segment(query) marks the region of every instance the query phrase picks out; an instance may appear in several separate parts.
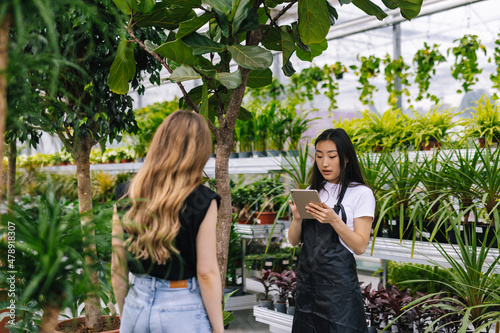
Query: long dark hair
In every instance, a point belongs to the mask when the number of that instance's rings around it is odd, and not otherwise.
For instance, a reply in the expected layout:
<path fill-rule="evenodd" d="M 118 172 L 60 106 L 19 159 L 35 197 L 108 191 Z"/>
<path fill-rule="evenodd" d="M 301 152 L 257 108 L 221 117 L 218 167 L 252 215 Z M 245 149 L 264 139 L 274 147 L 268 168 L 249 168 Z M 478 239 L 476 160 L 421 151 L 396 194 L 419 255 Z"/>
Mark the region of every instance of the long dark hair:
<path fill-rule="evenodd" d="M 329 140 L 333 141 L 336 144 L 340 167 L 340 177 L 339 182 L 341 186 L 341 190 L 354 183 L 366 185 L 362 173 L 355 149 L 347 133 L 341 128 L 337 128 L 333 129 L 328 129 L 322 132 L 315 140 L 315 149 L 319 142 Z M 322 175 L 316 163 L 316 157 L 314 161 L 311 179 L 311 184 L 310 188 L 319 191 L 323 190 L 326 180 Z M 349 161 L 346 165 L 345 161 Z"/>

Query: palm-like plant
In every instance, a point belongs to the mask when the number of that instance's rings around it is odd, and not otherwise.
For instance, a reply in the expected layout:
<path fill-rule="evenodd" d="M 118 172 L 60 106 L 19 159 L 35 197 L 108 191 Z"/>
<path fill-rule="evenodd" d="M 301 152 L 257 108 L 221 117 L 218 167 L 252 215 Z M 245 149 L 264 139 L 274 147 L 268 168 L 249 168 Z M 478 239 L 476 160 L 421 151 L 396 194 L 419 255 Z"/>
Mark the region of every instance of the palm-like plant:
<path fill-rule="evenodd" d="M 485 95 L 483 95 L 480 100 L 476 102 L 476 106 L 472 108 L 472 118 L 466 121 L 465 128 L 464 139 L 469 137 L 484 138 L 486 144 L 491 145 L 493 141 L 498 142 L 500 141 L 500 102 L 491 103 L 490 99 Z"/>
<path fill-rule="evenodd" d="M 31 207 L 14 206 L 11 213 L 5 217 L 6 226 L 2 230 L 2 234 L 9 235 L 9 231 L 15 228 L 15 240 L 16 262 L 8 270 L 23 271 L 23 276 L 19 278 L 18 304 L 25 304 L 32 300 L 36 301 L 43 310 L 43 315 L 40 332 L 53 332 L 58 320 L 59 312 L 79 297 L 77 290 L 90 292 L 92 287 L 85 265 L 85 248 L 82 234 L 86 231 L 81 228 L 79 212 L 72 208 L 63 200 L 58 200 L 55 191 L 50 189 L 31 203 Z M 9 248 L 9 244 L 5 241 L 0 244 L 3 249 Z"/>
<path fill-rule="evenodd" d="M 432 293 L 409 304 L 409 308 L 421 302 L 448 310 L 434 320 L 434 324 L 453 315 L 462 318 L 460 332 L 464 331 L 471 324 L 477 333 L 496 322 L 500 322 L 498 309 L 500 298 L 500 286 L 494 278 L 495 274 L 500 268 L 500 256 L 490 254 L 492 243 L 477 243 L 475 235 L 475 229 L 471 228 L 471 234 L 461 234 L 459 227 L 464 217 L 473 207 L 469 207 L 456 211 L 448 203 L 447 212 L 440 217 L 448 220 L 457 239 L 457 245 L 453 247 L 453 254 L 438 243 L 432 243 L 450 266 L 451 281 L 436 281 L 451 291 L 451 295 L 436 300 L 435 296 L 441 293 Z M 498 213 L 494 216 L 498 223 Z M 441 265 L 435 261 L 434 265 Z M 428 328 L 425 332 L 431 332 Z M 492 256 L 493 260 L 488 261 Z"/>

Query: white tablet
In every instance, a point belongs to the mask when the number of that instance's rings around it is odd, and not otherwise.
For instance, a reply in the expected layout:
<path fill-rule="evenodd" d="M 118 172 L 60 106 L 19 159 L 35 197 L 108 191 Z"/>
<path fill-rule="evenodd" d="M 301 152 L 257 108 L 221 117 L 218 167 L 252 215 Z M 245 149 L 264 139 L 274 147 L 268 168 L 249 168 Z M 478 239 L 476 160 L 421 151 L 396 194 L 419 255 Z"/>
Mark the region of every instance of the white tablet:
<path fill-rule="evenodd" d="M 322 202 L 317 191 L 315 190 L 311 190 L 291 189 L 291 193 L 295 204 L 302 219 L 307 218 L 313 219 L 313 216 L 306 212 L 305 206 L 312 202 L 316 203 L 321 205 Z"/>

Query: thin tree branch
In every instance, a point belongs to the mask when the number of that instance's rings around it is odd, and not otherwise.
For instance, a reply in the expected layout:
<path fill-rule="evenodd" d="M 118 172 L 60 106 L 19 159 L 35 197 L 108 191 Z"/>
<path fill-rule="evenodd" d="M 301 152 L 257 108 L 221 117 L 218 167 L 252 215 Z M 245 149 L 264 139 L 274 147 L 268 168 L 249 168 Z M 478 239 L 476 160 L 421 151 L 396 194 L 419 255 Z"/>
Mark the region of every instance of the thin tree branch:
<path fill-rule="evenodd" d="M 130 26 L 126 26 L 126 28 L 128 32 L 134 41 L 139 44 L 141 48 L 142 48 L 151 55 L 164 66 L 171 75 L 173 71 L 164 59 L 163 59 L 156 53 L 152 51 L 148 50 L 148 49 L 142 41 L 137 38 L 133 32 L 132 28 Z M 192 108 L 195 112 L 200 113 L 199 109 L 194 103 L 186 91 L 184 87 L 181 82 L 176 82 L 180 89 L 184 97 L 185 102 Z"/>
<path fill-rule="evenodd" d="M 287 10 L 291 8 L 298 0 L 292 0 L 289 4 L 282 9 L 271 21 L 271 24 L 269 25 L 275 25 L 279 18 L 285 14 Z"/>

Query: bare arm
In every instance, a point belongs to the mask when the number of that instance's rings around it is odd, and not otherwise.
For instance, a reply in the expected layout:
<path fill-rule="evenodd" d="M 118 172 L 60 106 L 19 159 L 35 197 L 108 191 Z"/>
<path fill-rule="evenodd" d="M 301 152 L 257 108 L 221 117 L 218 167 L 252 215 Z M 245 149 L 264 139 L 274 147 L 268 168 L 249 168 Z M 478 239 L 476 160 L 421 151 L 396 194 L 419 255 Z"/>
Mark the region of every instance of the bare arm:
<path fill-rule="evenodd" d="M 363 254 L 366 250 L 369 240 L 373 218 L 368 216 L 359 217 L 354 219 L 354 230 L 351 230 L 333 210 L 325 204 L 323 202 L 322 206 L 312 203 L 306 207 L 311 214 L 320 222 L 330 224 L 335 230 L 339 236 L 344 242 L 355 254 L 359 255 Z"/>
<path fill-rule="evenodd" d="M 289 201 L 290 206 L 292 210 L 292 212 L 293 218 L 289 229 L 288 236 L 288 240 L 292 246 L 296 246 L 298 244 L 302 241 L 302 219 L 299 214 L 295 204 L 294 205 L 292 201 Z"/>
<path fill-rule="evenodd" d="M 222 310 L 222 295 L 220 274 L 217 260 L 216 243 L 217 204 L 216 200 L 212 200 L 211 204 L 201 225 L 196 239 L 197 255 L 197 276 L 200 288 L 201 296 L 207 312 L 213 331 L 217 333 L 224 331 Z"/>
<path fill-rule="evenodd" d="M 111 271 L 111 280 L 115 296 L 120 313 L 122 314 L 125 297 L 127 295 L 129 286 L 128 281 L 128 275 L 127 256 L 123 236 L 123 227 L 121 224 L 116 205 L 115 204 L 114 209 L 112 225 L 112 248 Z"/>

